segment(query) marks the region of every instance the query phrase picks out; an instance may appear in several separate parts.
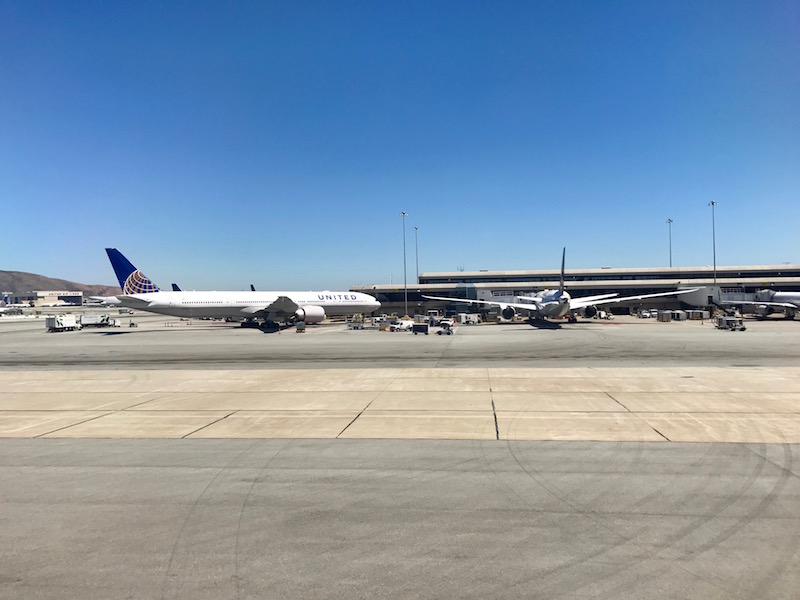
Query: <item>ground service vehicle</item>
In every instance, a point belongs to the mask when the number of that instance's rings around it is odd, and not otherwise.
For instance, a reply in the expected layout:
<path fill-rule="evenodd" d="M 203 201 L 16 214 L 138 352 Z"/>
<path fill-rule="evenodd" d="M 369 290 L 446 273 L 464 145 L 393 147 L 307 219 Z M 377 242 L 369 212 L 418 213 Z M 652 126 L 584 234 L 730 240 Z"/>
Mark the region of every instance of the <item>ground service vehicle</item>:
<path fill-rule="evenodd" d="M 437 331 L 437 335 L 453 335 L 453 329 L 452 324 L 444 320 L 441 324 L 441 328 Z"/>
<path fill-rule="evenodd" d="M 46 316 L 46 327 L 49 332 L 70 331 L 82 328 L 74 315 L 66 314 L 53 316 Z"/>
<path fill-rule="evenodd" d="M 746 327 L 743 322 L 742 318 L 731 316 L 717 316 L 715 322 L 715 326 L 719 329 L 734 331 L 738 330 L 741 331 L 745 331 Z"/>

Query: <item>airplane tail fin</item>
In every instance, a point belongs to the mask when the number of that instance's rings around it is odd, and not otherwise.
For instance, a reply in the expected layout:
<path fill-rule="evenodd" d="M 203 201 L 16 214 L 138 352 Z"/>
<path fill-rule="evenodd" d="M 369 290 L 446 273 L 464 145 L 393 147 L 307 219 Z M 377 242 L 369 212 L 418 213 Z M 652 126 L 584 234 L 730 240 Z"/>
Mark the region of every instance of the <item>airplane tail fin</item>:
<path fill-rule="evenodd" d="M 177 292 L 183 291 L 180 288 L 177 283 L 171 283 L 172 291 Z"/>
<path fill-rule="evenodd" d="M 124 255 L 115 248 L 106 248 L 107 254 L 114 270 L 121 288 L 124 295 L 141 293 L 158 292 L 159 288 L 130 262 Z"/>
<path fill-rule="evenodd" d="M 566 248 L 564 247 L 562 251 L 562 259 L 560 276 L 560 280 L 559 291 L 563 293 L 565 286 L 565 252 Z"/>

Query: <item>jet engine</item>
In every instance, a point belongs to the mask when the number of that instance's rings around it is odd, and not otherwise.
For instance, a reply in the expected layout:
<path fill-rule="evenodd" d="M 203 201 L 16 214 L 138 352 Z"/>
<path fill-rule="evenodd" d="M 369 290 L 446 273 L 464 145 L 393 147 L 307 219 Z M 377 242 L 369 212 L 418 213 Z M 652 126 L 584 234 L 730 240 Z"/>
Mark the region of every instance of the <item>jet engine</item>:
<path fill-rule="evenodd" d="M 297 309 L 294 316 L 296 321 L 302 321 L 308 324 L 320 323 L 325 317 L 325 312 L 323 307 L 317 306 L 305 306 Z"/>
<path fill-rule="evenodd" d="M 598 311 L 596 306 L 590 305 L 592 306 L 587 306 L 582 309 L 582 315 L 586 318 L 592 318 L 596 316 Z"/>
<path fill-rule="evenodd" d="M 764 319 L 773 312 L 771 307 L 766 305 L 756 305 L 754 309 L 755 316 L 760 319 Z"/>
<path fill-rule="evenodd" d="M 508 320 L 512 320 L 516 314 L 516 312 L 514 308 L 509 306 L 507 306 L 502 309 L 501 313 L 502 317 Z"/>

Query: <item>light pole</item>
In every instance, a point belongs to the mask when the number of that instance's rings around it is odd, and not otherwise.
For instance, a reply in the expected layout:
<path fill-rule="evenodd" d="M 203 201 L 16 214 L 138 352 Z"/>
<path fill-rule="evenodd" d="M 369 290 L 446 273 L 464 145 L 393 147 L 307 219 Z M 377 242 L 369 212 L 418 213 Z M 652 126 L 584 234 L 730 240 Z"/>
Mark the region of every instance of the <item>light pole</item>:
<path fill-rule="evenodd" d="M 713 259 L 713 270 L 714 286 L 716 287 L 717 283 L 716 274 L 716 260 L 715 237 L 715 207 L 718 203 L 715 201 L 711 201 L 707 204 L 712 207 L 712 237 Z"/>
<path fill-rule="evenodd" d="M 672 267 L 672 253 L 671 232 L 671 226 L 673 222 L 672 218 L 668 218 L 666 222 L 667 222 L 669 229 L 669 266 Z"/>
<path fill-rule="evenodd" d="M 415 251 L 416 273 L 416 280 L 418 286 L 419 284 L 419 273 L 418 250 L 418 233 L 419 227 L 415 226 L 413 228 L 415 235 Z"/>
<path fill-rule="evenodd" d="M 401 213 L 403 228 L 403 254 L 404 276 L 404 316 L 408 316 L 408 311 L 407 307 L 408 303 L 407 296 L 407 286 L 406 263 L 406 247 L 405 224 L 405 217 L 409 214 L 403 210 Z"/>

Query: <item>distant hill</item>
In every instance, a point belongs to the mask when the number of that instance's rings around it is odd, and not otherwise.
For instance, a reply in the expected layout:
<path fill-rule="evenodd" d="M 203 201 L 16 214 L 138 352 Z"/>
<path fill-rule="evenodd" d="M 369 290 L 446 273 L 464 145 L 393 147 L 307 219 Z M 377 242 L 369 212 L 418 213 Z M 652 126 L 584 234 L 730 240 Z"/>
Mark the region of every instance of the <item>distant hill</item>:
<path fill-rule="evenodd" d="M 121 294 L 119 286 L 95 285 L 82 284 L 61 279 L 52 278 L 32 273 L 0 270 L 0 292 L 5 292 L 22 294 L 34 291 L 49 291 L 53 290 L 76 291 L 83 291 L 85 296 L 93 295 L 100 296 L 107 296 Z"/>

